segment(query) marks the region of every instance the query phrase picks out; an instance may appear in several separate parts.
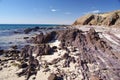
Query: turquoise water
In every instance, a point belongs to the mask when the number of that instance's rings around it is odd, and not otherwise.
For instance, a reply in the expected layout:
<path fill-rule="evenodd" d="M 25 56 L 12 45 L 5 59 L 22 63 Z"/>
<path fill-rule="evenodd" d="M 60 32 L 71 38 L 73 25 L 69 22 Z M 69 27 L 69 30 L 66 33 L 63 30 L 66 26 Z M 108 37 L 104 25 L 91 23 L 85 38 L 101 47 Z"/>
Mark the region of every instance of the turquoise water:
<path fill-rule="evenodd" d="M 5 30 L 18 29 L 30 28 L 38 26 L 39 27 L 54 27 L 59 26 L 61 25 L 51 24 L 0 24 L 0 30 Z"/>

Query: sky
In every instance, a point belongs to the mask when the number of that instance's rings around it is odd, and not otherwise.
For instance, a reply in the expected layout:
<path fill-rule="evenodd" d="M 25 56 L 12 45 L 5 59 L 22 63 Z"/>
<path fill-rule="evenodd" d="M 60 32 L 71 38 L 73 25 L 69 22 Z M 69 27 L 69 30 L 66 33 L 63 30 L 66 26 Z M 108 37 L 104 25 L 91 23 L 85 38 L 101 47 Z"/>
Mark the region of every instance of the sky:
<path fill-rule="evenodd" d="M 107 12 L 111 11 L 118 10 L 120 9 L 120 0 L 0 0 L 0 24 L 72 24 L 75 20 L 81 16 L 82 16 L 89 13 L 100 13 Z"/>

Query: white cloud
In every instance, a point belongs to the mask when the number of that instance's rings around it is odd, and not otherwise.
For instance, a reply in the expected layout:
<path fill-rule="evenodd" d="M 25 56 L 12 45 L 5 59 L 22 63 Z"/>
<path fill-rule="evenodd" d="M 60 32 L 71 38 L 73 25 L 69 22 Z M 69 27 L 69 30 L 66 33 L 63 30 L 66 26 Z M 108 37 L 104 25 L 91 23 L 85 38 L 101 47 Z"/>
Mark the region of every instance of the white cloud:
<path fill-rule="evenodd" d="M 65 12 L 65 14 L 69 15 L 73 13 L 70 12 Z"/>
<path fill-rule="evenodd" d="M 98 10 L 93 10 L 95 11 L 91 11 L 91 13 L 100 13 L 102 11 Z"/>
<path fill-rule="evenodd" d="M 83 14 L 88 14 L 93 13 L 93 14 L 102 12 L 99 10 L 94 10 L 92 11 L 86 12 Z"/>
<path fill-rule="evenodd" d="M 58 10 L 55 9 L 51 9 L 52 12 L 56 12 Z"/>

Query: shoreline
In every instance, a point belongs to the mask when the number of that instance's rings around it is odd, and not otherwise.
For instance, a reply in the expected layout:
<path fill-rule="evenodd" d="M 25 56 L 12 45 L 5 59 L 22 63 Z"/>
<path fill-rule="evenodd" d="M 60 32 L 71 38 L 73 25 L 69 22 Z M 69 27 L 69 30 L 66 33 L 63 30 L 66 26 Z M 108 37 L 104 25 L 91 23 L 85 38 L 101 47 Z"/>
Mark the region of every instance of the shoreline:
<path fill-rule="evenodd" d="M 86 27 L 82 27 L 78 29 L 74 28 L 74 29 L 69 28 L 49 29 L 45 30 L 45 34 L 44 35 L 44 31 L 40 30 L 36 30 L 32 37 L 30 34 L 34 32 L 32 31 L 22 35 L 22 39 L 27 38 L 30 44 L 33 44 L 31 45 L 26 45 L 20 50 L 15 49 L 17 48 L 17 47 L 13 45 L 10 50 L 0 51 L 1 56 L 3 55 L 5 57 L 1 57 L 0 61 L 1 68 L 0 75 L 1 73 L 0 79 L 7 80 L 15 79 L 20 80 L 26 80 L 24 79 L 31 80 L 43 80 L 41 79 L 48 80 L 52 80 L 56 79 L 65 80 L 69 80 L 90 79 L 90 80 L 97 79 L 95 80 L 103 79 L 107 79 L 105 80 L 111 79 L 111 75 L 114 76 L 112 75 L 116 76 L 113 79 L 117 80 L 120 78 L 113 74 L 116 73 L 117 73 L 120 65 L 119 63 L 120 59 L 119 56 L 120 58 L 119 50 L 120 52 L 120 46 L 116 44 L 120 44 L 119 40 L 118 40 L 120 37 L 116 31 L 117 30 L 111 29 L 111 30 L 107 28 L 101 28 L 95 27 L 97 28 Z M 109 71 L 112 73 L 111 74 L 104 72 L 105 71 Z M 19 37 L 17 36 L 22 34 L 20 33 L 19 33 L 14 37 Z M 5 74 L 6 72 L 6 75 L 2 74 L 3 70 Z M 103 77 L 107 75 L 110 75 L 105 78 Z M 28 35 L 28 37 L 24 36 L 23 35 Z M 10 76 L 11 72 L 13 74 Z M 114 73 L 112 71 L 114 70 Z M 38 34 L 35 33 L 37 32 Z M 33 67 L 31 66 L 34 65 Z"/>

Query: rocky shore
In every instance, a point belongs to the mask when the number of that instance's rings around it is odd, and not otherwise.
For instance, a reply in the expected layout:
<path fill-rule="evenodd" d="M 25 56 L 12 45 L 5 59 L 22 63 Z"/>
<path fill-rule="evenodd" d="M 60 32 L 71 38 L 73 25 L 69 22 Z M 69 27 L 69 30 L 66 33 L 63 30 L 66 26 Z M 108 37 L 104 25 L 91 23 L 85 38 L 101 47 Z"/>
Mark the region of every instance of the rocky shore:
<path fill-rule="evenodd" d="M 27 38 L 29 37 L 24 37 L 25 41 L 27 39 L 28 44 L 23 47 L 19 50 L 17 45 L 11 46 L 12 47 L 8 50 L 0 50 L 0 80 L 120 80 L 120 62 L 119 64 L 120 58 L 120 32 L 114 29 L 111 29 L 99 27 L 94 27 L 88 26 L 90 27 L 78 28 L 68 28 L 68 27 L 56 29 L 49 29 L 42 31 L 44 29 L 40 29 L 37 27 L 33 29 L 28 29 L 24 30 L 25 34 L 30 34 L 31 31 L 37 31 L 37 35 Z"/>

